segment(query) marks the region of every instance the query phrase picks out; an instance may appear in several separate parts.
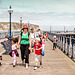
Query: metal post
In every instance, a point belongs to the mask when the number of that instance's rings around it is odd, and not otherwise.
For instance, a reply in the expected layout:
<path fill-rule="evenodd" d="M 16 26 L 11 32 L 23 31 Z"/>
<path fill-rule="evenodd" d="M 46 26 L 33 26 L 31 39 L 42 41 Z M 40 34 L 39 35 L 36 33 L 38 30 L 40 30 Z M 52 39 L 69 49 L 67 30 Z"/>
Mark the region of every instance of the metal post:
<path fill-rule="evenodd" d="M 10 37 L 9 38 L 10 42 L 12 42 L 11 33 L 11 12 L 10 15 Z"/>
<path fill-rule="evenodd" d="M 29 20 L 28 22 L 28 32 L 29 30 Z"/>
<path fill-rule="evenodd" d="M 66 36 L 64 36 L 64 52 L 65 54 L 65 50 L 66 40 Z"/>
<path fill-rule="evenodd" d="M 11 32 L 11 15 L 13 11 L 12 7 L 11 9 L 11 4 L 8 10 L 8 12 L 10 16 L 10 22 L 9 20 L 10 24 L 10 32 L 9 39 L 12 44 Z"/>
<path fill-rule="evenodd" d="M 63 50 L 63 34 L 62 37 L 62 49 L 60 50 Z"/>
<path fill-rule="evenodd" d="M 61 34 L 60 36 L 60 42 L 61 40 Z"/>
<path fill-rule="evenodd" d="M 22 17 L 20 17 L 20 28 L 22 28 Z"/>
<path fill-rule="evenodd" d="M 69 55 L 69 35 L 67 38 L 67 55 Z"/>
<path fill-rule="evenodd" d="M 50 27 L 50 34 L 51 32 L 51 25 Z"/>
<path fill-rule="evenodd" d="M 71 59 L 73 59 L 73 49 L 74 39 L 72 35 L 72 54 Z"/>

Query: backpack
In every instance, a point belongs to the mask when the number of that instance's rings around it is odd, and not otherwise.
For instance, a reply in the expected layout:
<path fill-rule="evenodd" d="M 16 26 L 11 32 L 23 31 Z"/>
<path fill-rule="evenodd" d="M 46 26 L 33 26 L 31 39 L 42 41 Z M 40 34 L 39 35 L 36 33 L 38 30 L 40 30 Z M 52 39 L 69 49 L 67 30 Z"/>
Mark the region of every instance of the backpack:
<path fill-rule="evenodd" d="M 45 54 L 44 50 L 43 49 L 41 50 L 42 54 L 40 55 L 44 56 Z"/>
<path fill-rule="evenodd" d="M 28 38 L 30 34 L 28 31 Z M 22 35 L 23 31 L 22 33 L 21 31 L 21 37 Z"/>

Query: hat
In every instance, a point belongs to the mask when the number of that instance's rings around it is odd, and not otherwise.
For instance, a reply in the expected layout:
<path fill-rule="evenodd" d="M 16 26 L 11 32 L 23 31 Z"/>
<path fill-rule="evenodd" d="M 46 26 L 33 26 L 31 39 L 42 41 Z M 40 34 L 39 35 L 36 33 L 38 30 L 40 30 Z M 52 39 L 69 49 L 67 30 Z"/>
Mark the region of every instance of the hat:
<path fill-rule="evenodd" d="M 28 26 L 26 24 L 22 26 L 24 27 L 20 30 L 24 30 L 22 29 L 26 28 L 28 29 Z"/>
<path fill-rule="evenodd" d="M 36 38 L 34 39 L 40 41 L 40 38 Z"/>
<path fill-rule="evenodd" d="M 56 36 L 53 37 L 56 38 Z"/>
<path fill-rule="evenodd" d="M 30 30 L 34 30 L 33 26 Z"/>

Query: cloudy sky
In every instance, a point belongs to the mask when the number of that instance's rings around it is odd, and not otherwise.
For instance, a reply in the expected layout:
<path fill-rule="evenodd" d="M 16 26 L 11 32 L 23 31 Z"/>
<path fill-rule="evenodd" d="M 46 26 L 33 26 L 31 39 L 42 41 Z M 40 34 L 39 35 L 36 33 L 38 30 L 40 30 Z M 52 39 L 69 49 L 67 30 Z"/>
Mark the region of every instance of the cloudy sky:
<path fill-rule="evenodd" d="M 52 30 L 64 30 L 64 25 L 66 28 L 66 30 L 73 30 L 74 27 L 75 29 L 75 0 L 0 0 L 0 22 L 5 22 L 9 21 L 9 15 L 7 11 L 9 6 L 11 5 L 13 9 L 12 17 L 12 21 L 20 22 L 19 21 L 21 16 L 23 18 L 23 22 L 25 23 L 29 21 L 30 23 L 37 24 L 41 27 L 47 30 L 51 29 L 50 28 L 51 25 Z"/>

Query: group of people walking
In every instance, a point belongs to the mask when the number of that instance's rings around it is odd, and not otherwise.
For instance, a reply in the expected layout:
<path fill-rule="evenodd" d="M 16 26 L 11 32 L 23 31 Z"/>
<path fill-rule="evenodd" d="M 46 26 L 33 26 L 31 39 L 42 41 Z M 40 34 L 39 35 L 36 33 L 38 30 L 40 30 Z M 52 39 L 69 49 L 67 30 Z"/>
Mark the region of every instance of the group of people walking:
<path fill-rule="evenodd" d="M 23 66 L 25 62 L 26 66 L 26 69 L 28 69 L 29 63 L 29 54 L 33 52 L 34 52 L 35 56 L 35 65 L 34 69 L 35 71 L 38 67 L 37 68 L 38 64 L 39 61 L 40 65 L 40 68 L 42 68 L 42 54 L 41 56 L 42 52 L 42 48 L 44 50 L 46 35 L 44 33 L 43 34 L 39 28 L 36 32 L 34 32 L 34 28 L 29 29 L 31 30 L 31 32 L 27 31 L 29 30 L 27 25 L 26 24 L 22 26 L 24 27 L 22 28 L 19 36 L 19 40 L 18 38 L 13 38 L 12 41 L 12 49 L 10 53 L 8 54 L 13 57 L 13 67 L 15 67 L 17 63 L 17 61 L 16 56 L 20 57 L 19 56 L 17 49 L 19 49 L 19 45 L 20 45 L 21 55 L 21 59 L 22 61 L 21 66 Z"/>
<path fill-rule="evenodd" d="M 22 26 L 24 27 L 22 28 L 20 33 L 19 38 L 13 38 L 12 41 L 12 47 L 11 45 L 12 49 L 9 53 L 10 56 L 13 57 L 13 67 L 15 67 L 17 63 L 17 61 L 16 57 L 19 57 L 18 51 L 17 51 L 20 47 L 21 55 L 21 59 L 22 61 L 21 66 L 24 66 L 24 63 L 26 65 L 26 69 L 28 69 L 29 63 L 29 59 L 30 53 L 34 52 L 35 56 L 35 60 L 34 58 L 35 62 L 35 63 L 34 67 L 35 65 L 34 69 L 35 71 L 38 67 L 38 61 L 40 64 L 40 68 L 44 67 L 42 65 L 42 49 L 44 52 L 45 42 L 46 40 L 47 42 L 48 36 L 47 32 L 46 34 L 40 31 L 42 30 L 38 29 L 35 33 L 34 30 L 33 26 L 30 30 L 32 31 L 30 33 L 28 27 L 26 24 Z M 56 41 L 56 36 L 54 36 L 53 41 L 53 50 L 56 49 L 56 43 L 57 39 Z M 0 58 L 1 60 L 1 56 Z"/>

